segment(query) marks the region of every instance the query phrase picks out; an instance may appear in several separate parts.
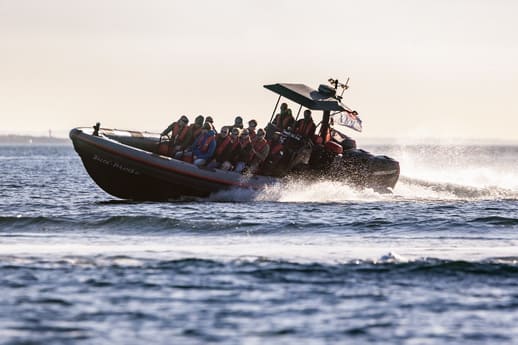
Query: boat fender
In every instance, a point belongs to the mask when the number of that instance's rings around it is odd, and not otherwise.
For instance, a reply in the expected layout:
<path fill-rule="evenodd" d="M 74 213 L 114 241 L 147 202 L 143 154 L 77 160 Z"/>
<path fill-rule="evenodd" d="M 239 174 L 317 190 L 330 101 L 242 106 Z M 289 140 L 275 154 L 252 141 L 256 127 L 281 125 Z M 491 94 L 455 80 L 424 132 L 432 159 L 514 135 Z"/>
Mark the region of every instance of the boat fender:
<path fill-rule="evenodd" d="M 159 143 L 158 148 L 158 154 L 166 156 L 168 156 L 169 152 L 169 141 L 163 141 Z"/>
<path fill-rule="evenodd" d="M 331 141 L 327 141 L 324 146 L 326 150 L 333 153 L 338 155 L 343 153 L 343 147 L 339 144 L 335 142 Z"/>

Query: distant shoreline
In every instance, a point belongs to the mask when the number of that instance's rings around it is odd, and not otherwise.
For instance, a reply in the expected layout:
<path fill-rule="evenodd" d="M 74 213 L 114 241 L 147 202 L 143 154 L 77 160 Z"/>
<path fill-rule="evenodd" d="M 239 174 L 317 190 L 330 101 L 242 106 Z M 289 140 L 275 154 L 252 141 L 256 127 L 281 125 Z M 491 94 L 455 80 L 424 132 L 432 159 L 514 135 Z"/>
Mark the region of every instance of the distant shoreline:
<path fill-rule="evenodd" d="M 61 145 L 70 144 L 70 140 L 65 138 L 60 138 L 40 136 L 18 135 L 9 134 L 7 135 L 0 135 L 0 144 L 25 144 L 29 145 L 50 144 Z"/>

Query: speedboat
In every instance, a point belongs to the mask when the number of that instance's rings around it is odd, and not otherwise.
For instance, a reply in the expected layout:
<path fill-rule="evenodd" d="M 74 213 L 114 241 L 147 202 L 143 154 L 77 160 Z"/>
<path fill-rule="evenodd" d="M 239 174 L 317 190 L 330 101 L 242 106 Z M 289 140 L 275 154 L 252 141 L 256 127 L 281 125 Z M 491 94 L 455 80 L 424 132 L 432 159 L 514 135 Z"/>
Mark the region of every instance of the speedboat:
<path fill-rule="evenodd" d="M 279 95 L 266 131 L 270 133 L 274 132 L 280 135 L 284 146 L 284 154 L 282 160 L 253 174 L 249 172 L 241 173 L 227 170 L 211 169 L 167 156 L 163 151 L 164 139 L 161 134 L 142 131 L 122 130 L 103 128 L 98 125 L 91 127 L 79 127 L 71 130 L 69 136 L 88 173 L 98 186 L 108 193 L 121 199 L 142 200 L 166 200 L 184 197 L 205 197 L 222 190 L 234 188 L 243 188 L 257 190 L 269 185 L 282 182 L 287 179 L 310 180 L 319 179 L 343 181 L 359 188 L 370 188 L 379 192 L 390 192 L 396 185 L 400 172 L 399 163 L 392 158 L 382 155 L 375 155 L 356 147 L 356 142 L 333 126 L 334 118 L 338 123 L 357 130 L 361 130 L 361 121 L 355 112 L 341 102 L 342 97 L 336 94 L 338 86 L 346 90 L 347 86 L 331 79 L 332 86 L 322 85 L 316 90 L 302 84 L 278 83 L 263 86 Z M 322 119 L 319 124 L 320 130 L 310 139 L 294 133 L 290 128 L 277 132 L 272 120 L 282 97 L 299 105 L 298 115 L 303 108 L 322 113 Z"/>

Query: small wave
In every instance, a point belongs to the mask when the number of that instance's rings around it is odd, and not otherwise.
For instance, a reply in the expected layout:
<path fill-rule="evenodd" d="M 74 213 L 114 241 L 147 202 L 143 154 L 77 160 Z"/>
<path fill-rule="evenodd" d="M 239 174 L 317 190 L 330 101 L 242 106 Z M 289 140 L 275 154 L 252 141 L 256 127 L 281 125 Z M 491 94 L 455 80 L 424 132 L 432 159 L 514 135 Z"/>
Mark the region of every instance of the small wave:
<path fill-rule="evenodd" d="M 491 216 L 489 217 L 482 217 L 476 218 L 470 221 L 472 223 L 478 223 L 494 225 L 499 226 L 511 226 L 518 225 L 518 218 L 513 218 L 498 216 Z"/>
<path fill-rule="evenodd" d="M 235 273 L 240 273 L 244 274 L 253 272 L 270 271 L 289 273 L 297 273 L 316 274 L 324 272 L 335 272 L 375 270 L 413 272 L 414 274 L 431 272 L 442 274 L 462 273 L 487 275 L 518 274 L 518 257 L 514 256 L 498 257 L 493 257 L 475 261 L 443 259 L 426 257 L 414 259 L 410 259 L 393 252 L 389 252 L 376 259 L 353 259 L 342 262 L 327 263 L 319 262 L 301 262 L 285 259 L 271 259 L 263 257 L 239 257 L 231 259 L 213 259 L 189 257 L 174 259 L 164 259 L 149 257 L 135 257 L 123 255 L 67 256 L 46 257 L 31 256 L 5 255 L 1 256 L 0 270 L 6 269 L 13 270 L 17 268 L 60 269 L 68 267 L 111 267 L 149 269 L 175 270 L 186 272 L 193 270 L 214 271 L 226 271 L 230 269 Z M 60 301 L 48 300 L 42 300 L 41 303 L 61 303 Z M 30 280 L 34 280 L 34 276 L 30 276 Z"/>
<path fill-rule="evenodd" d="M 497 187 L 475 187 L 445 182 L 436 182 L 423 180 L 409 177 L 401 176 L 399 180 L 399 184 L 396 188 L 396 193 L 406 197 L 441 199 L 518 199 L 518 192 L 508 189 Z"/>

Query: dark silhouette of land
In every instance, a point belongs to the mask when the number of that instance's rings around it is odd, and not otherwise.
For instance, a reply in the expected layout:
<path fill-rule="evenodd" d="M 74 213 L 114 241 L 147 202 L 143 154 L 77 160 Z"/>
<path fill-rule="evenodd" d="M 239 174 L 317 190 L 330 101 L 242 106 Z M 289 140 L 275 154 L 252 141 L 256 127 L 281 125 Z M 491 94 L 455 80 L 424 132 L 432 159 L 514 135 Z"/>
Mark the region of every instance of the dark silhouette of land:
<path fill-rule="evenodd" d="M 48 136 L 38 136 L 20 135 L 9 134 L 5 135 L 0 135 L 0 144 L 70 144 L 70 139 L 52 137 Z"/>

